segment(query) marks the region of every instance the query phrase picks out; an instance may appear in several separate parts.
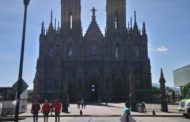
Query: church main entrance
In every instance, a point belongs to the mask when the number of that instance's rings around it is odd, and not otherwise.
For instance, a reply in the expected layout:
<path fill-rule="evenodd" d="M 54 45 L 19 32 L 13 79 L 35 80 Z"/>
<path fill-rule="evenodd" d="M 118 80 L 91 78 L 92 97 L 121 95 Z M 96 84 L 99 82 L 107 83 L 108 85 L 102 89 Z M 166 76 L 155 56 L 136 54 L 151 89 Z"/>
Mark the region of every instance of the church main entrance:
<path fill-rule="evenodd" d="M 97 90 L 97 85 L 93 83 L 91 84 L 90 85 L 90 90 L 89 88 L 90 92 L 90 100 L 93 101 L 97 101 L 98 99 L 98 93 L 97 95 L 98 91 L 97 93 L 98 88 Z"/>

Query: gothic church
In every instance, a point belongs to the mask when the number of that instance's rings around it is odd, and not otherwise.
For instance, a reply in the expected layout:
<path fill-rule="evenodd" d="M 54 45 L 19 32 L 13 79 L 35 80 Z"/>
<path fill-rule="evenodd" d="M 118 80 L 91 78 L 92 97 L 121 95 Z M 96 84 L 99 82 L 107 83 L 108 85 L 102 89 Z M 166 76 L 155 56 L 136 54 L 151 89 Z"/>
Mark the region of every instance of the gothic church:
<path fill-rule="evenodd" d="M 144 101 L 146 95 L 145 91 L 152 87 L 151 80 L 151 72 L 150 61 L 148 55 L 147 43 L 148 43 L 145 25 L 144 22 L 142 30 L 139 30 L 136 20 L 136 12 L 135 14 L 133 23 L 131 22 L 126 27 L 126 0 L 106 0 L 106 25 L 105 34 L 102 33 L 96 20 L 96 12 L 95 8 L 92 8 L 92 20 L 84 36 L 81 25 L 81 0 L 61 0 L 61 26 L 53 24 L 52 17 L 48 29 L 46 30 L 42 22 L 41 32 L 39 40 L 39 56 L 37 63 L 36 72 L 34 82 L 34 95 L 41 100 L 46 99 L 59 99 L 61 100 L 67 96 L 72 101 L 80 100 L 82 98 L 87 101 L 99 101 L 97 100 L 105 101 L 109 100 L 114 101 L 122 101 L 130 99 L 131 94 L 135 96 L 135 101 Z"/>

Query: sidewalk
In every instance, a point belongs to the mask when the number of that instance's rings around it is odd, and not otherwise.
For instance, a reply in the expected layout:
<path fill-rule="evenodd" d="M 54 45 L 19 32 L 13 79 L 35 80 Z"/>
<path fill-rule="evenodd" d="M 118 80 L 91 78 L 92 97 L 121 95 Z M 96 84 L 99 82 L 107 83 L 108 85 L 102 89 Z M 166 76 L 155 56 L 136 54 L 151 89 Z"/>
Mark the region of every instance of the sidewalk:
<path fill-rule="evenodd" d="M 86 109 L 81 109 L 83 112 L 83 117 L 86 116 L 103 117 L 117 117 L 121 116 L 123 107 L 124 107 L 124 103 L 109 103 L 107 107 L 104 103 L 101 104 L 92 105 L 88 105 L 87 104 Z M 178 113 L 177 112 L 177 105 L 170 105 L 168 106 L 169 112 L 161 112 L 160 109 L 160 105 L 158 104 L 146 104 L 146 106 L 147 112 L 145 113 L 135 112 L 131 112 L 132 117 L 133 116 L 152 117 L 152 110 L 154 109 L 156 113 L 156 117 L 180 117 L 183 115 Z M 69 113 L 61 113 L 61 116 L 69 117 L 73 117 L 76 116 L 76 117 L 80 117 L 80 109 L 77 109 L 77 105 L 75 104 L 70 104 L 69 111 Z M 27 112 L 20 115 L 22 117 L 32 117 L 32 114 L 30 112 L 31 108 L 31 104 L 28 105 L 28 110 Z M 43 116 L 41 112 L 39 115 L 39 116 Z M 53 114 L 52 117 L 54 114 L 53 112 Z"/>

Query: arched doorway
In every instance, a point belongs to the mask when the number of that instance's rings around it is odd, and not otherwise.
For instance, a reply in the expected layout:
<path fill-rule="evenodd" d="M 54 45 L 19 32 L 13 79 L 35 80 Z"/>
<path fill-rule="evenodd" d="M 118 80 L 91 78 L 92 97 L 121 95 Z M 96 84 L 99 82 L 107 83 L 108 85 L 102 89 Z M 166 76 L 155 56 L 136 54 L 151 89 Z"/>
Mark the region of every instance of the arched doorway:
<path fill-rule="evenodd" d="M 98 99 L 98 87 L 96 83 L 94 82 L 95 83 L 91 83 L 89 87 L 90 97 L 89 96 L 90 101 L 97 101 Z"/>
<path fill-rule="evenodd" d="M 92 75 L 88 75 L 88 76 L 85 83 L 85 87 L 84 96 L 86 100 L 93 102 L 97 102 L 100 97 L 101 92 L 100 89 L 101 89 L 100 86 L 100 79 L 98 75 L 96 74 L 90 74 Z"/>

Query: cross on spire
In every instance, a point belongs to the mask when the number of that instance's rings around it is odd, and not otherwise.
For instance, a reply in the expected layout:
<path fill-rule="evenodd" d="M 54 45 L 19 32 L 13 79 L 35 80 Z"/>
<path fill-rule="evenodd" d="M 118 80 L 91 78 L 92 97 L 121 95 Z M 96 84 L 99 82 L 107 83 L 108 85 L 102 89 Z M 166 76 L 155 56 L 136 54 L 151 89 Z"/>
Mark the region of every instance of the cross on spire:
<path fill-rule="evenodd" d="M 95 17 L 95 14 L 97 10 L 93 7 L 91 11 L 92 11 L 92 17 Z"/>

